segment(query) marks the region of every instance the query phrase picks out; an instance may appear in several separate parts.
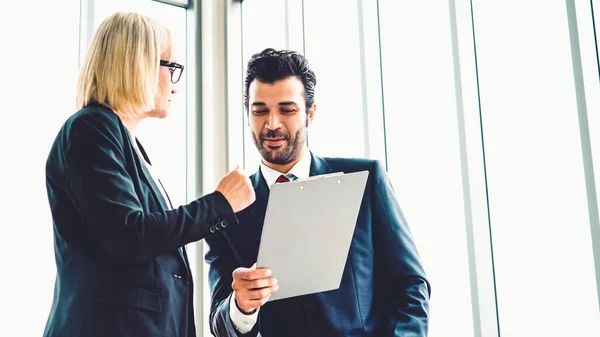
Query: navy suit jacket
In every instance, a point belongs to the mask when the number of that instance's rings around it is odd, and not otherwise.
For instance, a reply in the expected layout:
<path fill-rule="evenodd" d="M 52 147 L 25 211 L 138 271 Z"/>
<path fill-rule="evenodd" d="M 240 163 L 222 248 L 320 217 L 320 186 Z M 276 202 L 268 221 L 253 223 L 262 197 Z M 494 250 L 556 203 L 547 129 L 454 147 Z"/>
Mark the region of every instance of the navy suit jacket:
<path fill-rule="evenodd" d="M 339 289 L 325 292 L 268 302 L 260 309 L 257 323 L 247 336 L 280 337 L 312 336 L 317 337 L 355 336 L 398 337 L 426 336 L 428 329 L 428 308 L 430 288 L 407 224 L 394 195 L 392 186 L 383 167 L 377 161 L 362 159 L 319 158 L 311 154 L 312 160 L 310 176 L 335 172 L 347 173 L 368 170 L 369 176 L 347 260 Z M 237 214 L 240 225 L 220 234 L 206 239 L 209 249 L 205 257 L 210 266 L 209 275 L 211 294 L 210 327 L 216 337 L 243 336 L 234 326 L 229 315 L 232 278 L 232 271 L 240 266 L 249 267 L 256 262 L 268 197 L 269 189 L 260 171 L 251 177 L 256 193 L 256 202 L 246 209 Z"/>
<path fill-rule="evenodd" d="M 185 249 L 177 249 L 188 243 L 202 239 L 217 227 L 235 227 L 236 218 L 227 200 L 218 191 L 176 209 L 170 209 L 153 179 L 133 146 L 129 134 L 117 115 L 107 108 L 99 105 L 89 105 L 68 119 L 57 135 L 47 159 L 46 178 L 48 197 L 54 224 L 54 242 L 57 271 L 53 303 L 44 333 L 44 337 L 195 337 L 193 305 L 193 284 Z M 149 161 L 139 142 L 145 159 Z"/>

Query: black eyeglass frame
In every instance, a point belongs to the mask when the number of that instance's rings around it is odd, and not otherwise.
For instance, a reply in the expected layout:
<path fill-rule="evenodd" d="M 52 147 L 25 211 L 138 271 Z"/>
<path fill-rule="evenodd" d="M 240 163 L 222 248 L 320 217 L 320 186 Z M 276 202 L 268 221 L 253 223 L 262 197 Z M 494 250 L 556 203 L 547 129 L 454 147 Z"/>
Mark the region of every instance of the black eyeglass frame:
<path fill-rule="evenodd" d="M 160 60 L 160 66 L 161 66 L 169 67 L 169 70 L 171 74 L 171 82 L 174 84 L 178 82 L 181 78 L 182 74 L 183 74 L 184 66 L 180 64 L 175 62 L 171 62 L 164 60 Z M 180 69 L 178 77 L 175 80 L 174 76 L 176 69 Z"/>

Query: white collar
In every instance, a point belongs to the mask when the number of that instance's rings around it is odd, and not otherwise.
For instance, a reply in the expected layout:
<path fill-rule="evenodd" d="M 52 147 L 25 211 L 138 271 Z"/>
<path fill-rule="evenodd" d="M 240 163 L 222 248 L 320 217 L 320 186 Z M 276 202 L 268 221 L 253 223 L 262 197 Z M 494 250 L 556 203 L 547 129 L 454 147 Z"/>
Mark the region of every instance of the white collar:
<path fill-rule="evenodd" d="M 275 182 L 280 175 L 285 174 L 292 174 L 299 179 L 309 178 L 310 174 L 310 168 L 312 160 L 310 152 L 305 148 L 302 155 L 301 159 L 287 172 L 280 172 L 273 169 L 267 166 L 261 161 L 260 168 L 261 173 L 266 182 L 269 189 Z"/>

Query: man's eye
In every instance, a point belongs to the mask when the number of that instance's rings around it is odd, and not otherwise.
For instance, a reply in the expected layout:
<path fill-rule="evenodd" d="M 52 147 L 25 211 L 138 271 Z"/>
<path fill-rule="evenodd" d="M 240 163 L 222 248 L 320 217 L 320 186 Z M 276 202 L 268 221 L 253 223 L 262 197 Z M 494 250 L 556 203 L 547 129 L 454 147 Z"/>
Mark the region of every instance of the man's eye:
<path fill-rule="evenodd" d="M 268 112 L 265 110 L 254 110 L 253 113 L 257 115 L 264 114 Z"/>
<path fill-rule="evenodd" d="M 293 109 L 282 109 L 281 112 L 283 113 L 290 114 L 295 112 L 297 110 Z"/>

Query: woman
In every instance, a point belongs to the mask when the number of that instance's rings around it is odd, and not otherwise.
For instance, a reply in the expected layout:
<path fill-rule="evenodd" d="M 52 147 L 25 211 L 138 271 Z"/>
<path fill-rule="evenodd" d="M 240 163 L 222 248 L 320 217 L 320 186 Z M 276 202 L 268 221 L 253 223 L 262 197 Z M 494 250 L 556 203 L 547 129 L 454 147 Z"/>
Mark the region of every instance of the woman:
<path fill-rule="evenodd" d="M 235 213 L 250 205 L 255 197 L 249 179 L 237 169 L 222 178 L 215 192 L 173 210 L 160 181 L 151 175 L 151 163 L 139 141 L 135 137 L 135 130 L 140 121 L 147 117 L 163 118 L 167 116 L 171 98 L 176 92 L 175 84 L 180 78 L 183 66 L 173 61 L 170 31 L 156 22 L 136 13 L 117 13 L 106 19 L 95 33 L 79 77 L 77 103 L 79 111 L 67 120 L 55 139 L 46 163 L 47 191 L 54 224 L 54 239 L 57 270 L 54 299 L 44 336 L 51 337 L 127 336 L 162 337 L 195 336 L 193 305 L 193 284 L 184 245 L 237 224 Z"/>

